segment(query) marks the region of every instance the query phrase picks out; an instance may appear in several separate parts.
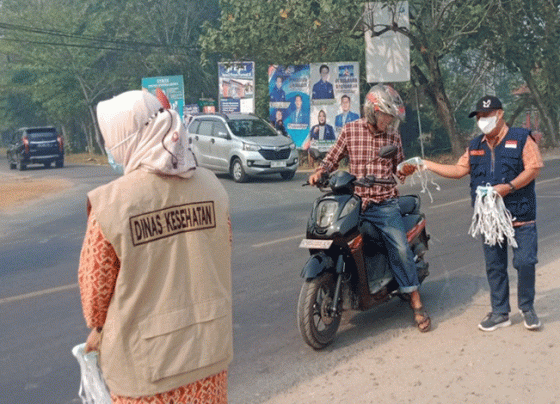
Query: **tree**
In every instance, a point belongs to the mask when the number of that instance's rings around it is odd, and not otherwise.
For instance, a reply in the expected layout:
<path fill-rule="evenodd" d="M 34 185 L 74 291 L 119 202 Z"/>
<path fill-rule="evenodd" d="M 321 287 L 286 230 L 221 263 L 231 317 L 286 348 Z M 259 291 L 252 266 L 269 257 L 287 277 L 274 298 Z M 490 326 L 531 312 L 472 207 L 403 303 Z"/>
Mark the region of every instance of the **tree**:
<path fill-rule="evenodd" d="M 537 2 L 529 0 L 512 0 L 507 2 L 503 2 L 494 8 L 487 29 L 474 34 L 468 39 L 486 53 L 490 59 L 505 66 L 511 71 L 520 74 L 525 82 L 530 92 L 529 97 L 523 99 L 518 112 L 523 109 L 524 104 L 534 105 L 539 113 L 545 134 L 545 141 L 550 145 L 560 145 L 559 130 L 560 109 L 558 103 L 560 96 L 560 6 L 557 0 L 542 0 Z"/>
<path fill-rule="evenodd" d="M 362 63 L 364 56 L 364 30 L 372 31 L 375 37 L 391 30 L 407 36 L 410 40 L 412 48 L 412 73 L 417 85 L 422 86 L 449 136 L 454 155 L 462 153 L 464 148 L 463 140 L 458 132 L 452 105 L 446 93 L 445 80 L 441 66 L 441 59 L 452 52 L 461 38 L 478 31 L 483 25 L 497 0 L 482 2 L 478 0 L 409 0 L 410 28 L 400 26 L 395 22 L 388 25 L 379 25 L 363 13 L 365 2 L 349 0 L 317 0 L 306 2 L 292 0 L 280 1 L 270 1 L 248 0 L 241 2 L 234 0 L 221 0 L 223 11 L 218 27 L 206 26 L 206 32 L 202 40 L 203 54 L 218 53 L 224 56 L 239 59 L 247 58 L 268 64 L 289 64 L 306 63 L 319 60 L 332 61 L 355 60 L 357 54 Z M 392 10 L 397 10 L 399 1 L 386 1 L 385 6 Z"/>
<path fill-rule="evenodd" d="M 184 75 L 188 99 L 197 99 L 202 93 L 211 91 L 218 86 L 210 73 L 202 68 L 197 48 L 197 42 L 203 19 L 216 17 L 218 13 L 217 0 L 186 1 L 172 0 L 138 0 L 124 1 L 89 0 L 78 2 L 66 0 L 30 0 L 24 3 L 14 0 L 5 0 L 0 4 L 3 20 L 0 24 L 0 53 L 10 56 L 6 76 L 6 83 L 11 83 L 16 72 L 24 72 L 33 79 L 18 88 L 43 111 L 40 115 L 48 116 L 51 124 L 60 125 L 69 138 L 84 136 L 89 149 L 102 149 L 94 108 L 99 101 L 126 90 L 139 88 L 142 77 L 161 75 Z"/>

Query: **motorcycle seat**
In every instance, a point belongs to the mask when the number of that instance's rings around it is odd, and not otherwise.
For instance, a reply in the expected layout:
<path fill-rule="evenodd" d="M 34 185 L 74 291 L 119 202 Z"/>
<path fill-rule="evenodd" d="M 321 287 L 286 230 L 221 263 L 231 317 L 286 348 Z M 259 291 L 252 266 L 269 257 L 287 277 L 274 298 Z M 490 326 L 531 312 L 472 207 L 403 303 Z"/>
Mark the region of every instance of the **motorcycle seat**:
<path fill-rule="evenodd" d="M 415 226 L 419 223 L 420 223 L 423 218 L 421 215 L 417 214 L 408 214 L 410 215 L 403 216 L 403 220 L 405 231 L 408 232 Z"/>
<path fill-rule="evenodd" d="M 420 205 L 421 203 L 420 198 L 416 195 L 406 195 L 398 197 L 398 201 L 401 212 L 403 216 L 411 214 L 416 214 L 414 215 L 420 214 Z"/>

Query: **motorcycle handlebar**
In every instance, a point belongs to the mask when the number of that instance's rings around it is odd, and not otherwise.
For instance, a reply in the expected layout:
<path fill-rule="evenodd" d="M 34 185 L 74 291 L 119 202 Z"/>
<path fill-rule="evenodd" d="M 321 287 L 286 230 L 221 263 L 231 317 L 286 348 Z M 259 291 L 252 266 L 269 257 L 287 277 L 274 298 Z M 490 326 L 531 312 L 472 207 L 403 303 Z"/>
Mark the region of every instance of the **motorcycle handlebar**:
<path fill-rule="evenodd" d="M 329 174 L 323 172 L 318 180 L 313 186 L 315 186 L 321 189 L 327 187 L 329 183 Z M 301 186 L 309 186 L 313 185 L 309 182 L 309 179 Z"/>

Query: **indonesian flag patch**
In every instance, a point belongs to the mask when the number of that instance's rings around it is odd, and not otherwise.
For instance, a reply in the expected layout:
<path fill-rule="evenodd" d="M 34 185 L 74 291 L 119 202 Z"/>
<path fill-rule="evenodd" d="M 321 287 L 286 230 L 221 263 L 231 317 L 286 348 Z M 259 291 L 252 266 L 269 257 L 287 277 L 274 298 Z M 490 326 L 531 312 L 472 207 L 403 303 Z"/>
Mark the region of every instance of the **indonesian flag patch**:
<path fill-rule="evenodd" d="M 505 148 L 517 148 L 517 144 L 518 144 L 517 140 L 507 140 L 505 143 Z"/>

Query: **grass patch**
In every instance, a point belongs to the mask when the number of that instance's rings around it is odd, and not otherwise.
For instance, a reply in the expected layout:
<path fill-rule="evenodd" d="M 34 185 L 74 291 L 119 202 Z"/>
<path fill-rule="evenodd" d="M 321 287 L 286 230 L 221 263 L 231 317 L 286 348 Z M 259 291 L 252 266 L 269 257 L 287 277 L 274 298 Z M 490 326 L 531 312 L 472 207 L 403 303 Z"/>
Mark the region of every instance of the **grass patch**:
<path fill-rule="evenodd" d="M 108 165 L 108 161 L 106 156 L 97 154 L 89 153 L 73 153 L 71 154 L 69 153 L 65 155 L 65 162 L 72 164 L 95 165 Z"/>

